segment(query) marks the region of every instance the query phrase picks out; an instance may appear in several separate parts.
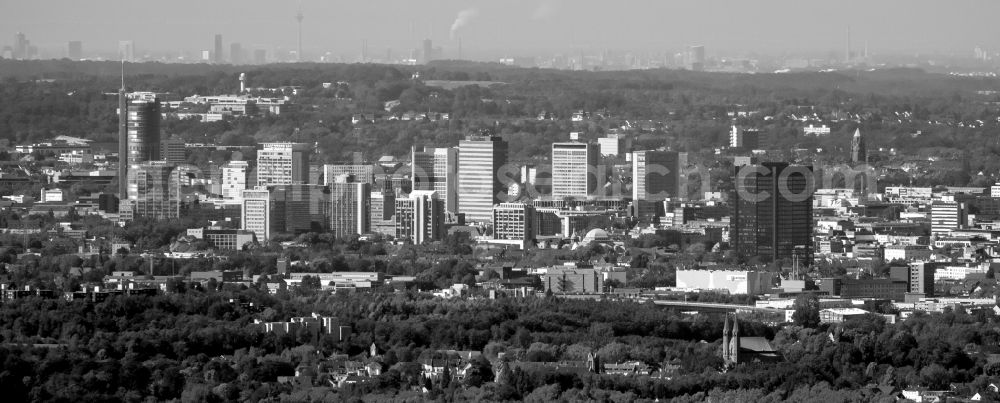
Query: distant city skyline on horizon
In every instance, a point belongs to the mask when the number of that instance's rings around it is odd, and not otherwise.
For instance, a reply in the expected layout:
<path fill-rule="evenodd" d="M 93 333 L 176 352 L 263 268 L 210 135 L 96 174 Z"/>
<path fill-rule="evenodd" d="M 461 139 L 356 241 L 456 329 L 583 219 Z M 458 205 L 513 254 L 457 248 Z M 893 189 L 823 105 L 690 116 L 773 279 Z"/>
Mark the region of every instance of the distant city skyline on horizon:
<path fill-rule="evenodd" d="M 691 45 L 705 45 L 708 54 L 818 54 L 843 53 L 849 27 L 852 47 L 859 54 L 867 45 L 873 54 L 971 54 L 977 46 L 987 50 L 1000 48 L 1000 29 L 991 24 L 989 16 L 1000 10 L 1000 3 L 965 0 L 943 7 L 931 0 L 886 0 L 874 4 L 853 0 L 832 4 L 786 0 L 762 2 L 731 2 L 724 4 L 689 1 L 656 2 L 640 1 L 625 7 L 586 0 L 579 2 L 553 0 L 496 2 L 448 0 L 428 5 L 397 0 L 374 3 L 335 4 L 315 1 L 302 1 L 302 50 L 310 61 L 328 53 L 335 59 L 364 53 L 381 58 L 388 50 L 398 57 L 420 48 L 425 37 L 444 50 L 444 58 L 456 58 L 460 40 L 463 56 L 474 59 L 573 51 L 674 52 Z M 239 3 L 227 0 L 186 7 L 189 0 L 160 3 L 136 3 L 117 0 L 90 4 L 84 9 L 64 0 L 41 3 L 19 2 L 11 5 L 0 19 L 0 47 L 11 46 L 16 32 L 23 32 L 44 58 L 62 58 L 70 41 L 81 41 L 84 55 L 115 51 L 119 40 L 133 40 L 138 54 L 187 53 L 197 55 L 202 51 L 215 49 L 213 38 L 222 34 L 226 47 L 238 42 L 245 51 L 294 52 L 298 45 L 298 3 Z M 145 20 L 142 15 L 156 15 L 156 20 Z"/>

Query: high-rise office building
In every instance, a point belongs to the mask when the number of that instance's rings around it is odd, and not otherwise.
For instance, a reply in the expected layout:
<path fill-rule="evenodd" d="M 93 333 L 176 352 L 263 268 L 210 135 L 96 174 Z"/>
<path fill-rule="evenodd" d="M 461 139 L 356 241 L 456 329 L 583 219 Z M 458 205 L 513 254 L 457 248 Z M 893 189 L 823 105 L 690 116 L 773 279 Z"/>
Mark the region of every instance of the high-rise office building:
<path fill-rule="evenodd" d="M 243 191 L 247 189 L 247 174 L 249 165 L 247 161 L 236 160 L 227 162 L 222 168 L 222 184 L 221 193 L 225 201 L 234 202 L 241 202 Z"/>
<path fill-rule="evenodd" d="M 700 71 L 704 70 L 706 58 L 705 55 L 705 47 L 700 45 L 695 46 L 689 46 L 686 56 L 686 68 L 695 71 Z"/>
<path fill-rule="evenodd" d="M 25 34 L 21 32 L 17 32 L 14 38 L 13 55 L 12 55 L 14 59 L 27 59 L 29 51 L 30 43 L 26 38 Z"/>
<path fill-rule="evenodd" d="M 225 59 L 224 60 L 223 47 L 223 40 L 221 34 L 216 34 L 214 40 L 214 52 L 212 56 L 214 63 L 219 64 L 223 63 Z"/>
<path fill-rule="evenodd" d="M 567 142 L 563 143 L 552 143 L 552 199 L 557 200 L 568 198 L 585 199 L 596 194 L 597 183 L 596 172 L 599 156 L 599 152 L 594 145 L 580 142 Z"/>
<path fill-rule="evenodd" d="M 433 60 L 434 60 L 434 54 L 433 47 L 431 39 L 424 39 L 422 43 L 422 53 L 423 63 L 425 64 Z"/>
<path fill-rule="evenodd" d="M 179 217 L 180 197 L 180 181 L 174 165 L 161 161 L 145 161 L 131 166 L 128 173 L 128 182 L 127 199 L 130 209 L 130 217 L 124 217 L 125 221 L 139 218 L 145 218 L 157 220 L 175 219 Z"/>
<path fill-rule="evenodd" d="M 323 167 L 323 183 L 327 184 L 334 183 L 336 178 L 344 175 L 348 175 L 352 177 L 354 182 L 359 182 L 363 183 L 374 184 L 376 167 L 370 164 L 325 164 Z"/>
<path fill-rule="evenodd" d="M 668 198 L 675 199 L 685 197 L 686 193 L 685 183 L 682 172 L 687 163 L 687 154 L 674 151 L 636 151 L 632 155 L 633 200 L 640 201 L 662 201 Z"/>
<path fill-rule="evenodd" d="M 395 212 L 395 202 L 396 198 L 394 192 L 380 191 L 373 191 L 370 193 L 369 218 L 369 227 L 372 232 L 390 236 L 395 236 L 395 222 L 394 218 Z"/>
<path fill-rule="evenodd" d="M 411 190 L 429 190 L 436 191 L 445 204 L 446 212 L 457 213 L 457 200 L 458 152 L 457 148 L 431 148 L 425 147 L 423 151 L 417 151 L 415 146 L 411 150 L 412 159 L 411 184 Z"/>
<path fill-rule="evenodd" d="M 236 65 L 243 63 L 243 51 L 242 47 L 240 43 L 235 42 L 230 44 L 230 53 L 229 60 L 231 64 Z"/>
<path fill-rule="evenodd" d="M 444 204 L 433 191 L 413 191 L 409 197 L 395 200 L 395 209 L 396 239 L 409 239 L 415 244 L 421 244 L 425 242 L 439 240 L 444 237 Z"/>
<path fill-rule="evenodd" d="M 132 165 L 144 162 L 161 160 L 160 121 L 161 117 L 160 102 L 155 93 L 147 92 L 135 92 L 128 95 L 127 116 L 128 157 L 127 164 Z"/>
<path fill-rule="evenodd" d="M 265 49 L 255 49 L 253 53 L 254 57 L 254 63 L 259 65 L 262 64 L 266 64 L 267 62 L 267 53 Z"/>
<path fill-rule="evenodd" d="M 309 232 L 326 232 L 329 228 L 330 220 L 329 216 L 330 210 L 330 189 L 324 185 L 292 184 L 275 186 L 270 188 L 273 196 L 280 202 L 284 202 L 285 220 L 285 228 L 275 230 L 295 234 Z"/>
<path fill-rule="evenodd" d="M 486 136 L 469 136 L 464 140 L 460 141 L 458 155 L 458 212 L 465 215 L 466 220 L 486 222 L 492 219 L 492 207 L 501 201 L 500 196 L 505 190 L 498 174 L 503 165 L 507 163 L 508 153 L 508 143 L 497 136 L 484 135 Z"/>
<path fill-rule="evenodd" d="M 524 203 L 501 203 L 493 208 L 493 230 L 494 240 L 500 243 L 507 243 L 519 246 L 522 249 L 526 249 L 532 245 L 536 235 L 534 227 L 535 217 L 535 210 L 532 205 Z"/>
<path fill-rule="evenodd" d="M 185 141 L 179 137 L 175 136 L 168 139 L 162 140 L 160 148 L 160 154 L 163 160 L 168 162 L 177 164 L 187 162 Z"/>
<path fill-rule="evenodd" d="M 266 186 L 296 184 L 308 184 L 309 160 L 311 149 L 309 144 L 301 143 L 262 143 L 262 149 L 257 152 L 257 186 Z"/>
<path fill-rule="evenodd" d="M 931 235 L 935 237 L 947 236 L 953 231 L 957 229 L 963 228 L 967 225 L 969 210 L 968 204 L 963 202 L 958 202 L 952 197 L 947 197 L 943 200 L 934 202 L 931 206 Z"/>
<path fill-rule="evenodd" d="M 278 226 L 284 227 L 283 219 L 284 215 L 283 209 L 279 209 L 276 202 L 267 188 L 259 188 L 258 189 L 244 190 L 241 195 L 242 203 L 241 217 L 242 221 L 242 229 L 254 232 L 257 240 L 261 242 L 266 242 L 271 237 L 273 229 Z"/>
<path fill-rule="evenodd" d="M 67 48 L 67 57 L 72 60 L 79 60 L 83 58 L 82 53 L 83 55 L 83 49 L 81 41 L 69 41 Z"/>
<path fill-rule="evenodd" d="M 759 165 L 751 165 L 735 168 L 735 176 L 731 220 L 731 242 L 734 250 L 741 256 L 748 259 L 757 256 L 773 261 L 783 259 L 790 263 L 796 260 L 799 265 L 810 265 L 812 260 L 812 195 L 814 188 L 811 166 L 793 166 L 783 162 L 770 162 Z"/>
<path fill-rule="evenodd" d="M 329 214 L 330 220 L 329 229 L 336 238 L 343 238 L 368 233 L 370 229 L 369 213 L 371 192 L 371 185 L 367 183 L 349 182 L 335 182 L 330 184 L 330 209 Z"/>
<path fill-rule="evenodd" d="M 129 40 L 120 40 L 119 43 L 119 56 L 120 60 L 127 62 L 135 62 L 135 45 L 133 41 Z"/>

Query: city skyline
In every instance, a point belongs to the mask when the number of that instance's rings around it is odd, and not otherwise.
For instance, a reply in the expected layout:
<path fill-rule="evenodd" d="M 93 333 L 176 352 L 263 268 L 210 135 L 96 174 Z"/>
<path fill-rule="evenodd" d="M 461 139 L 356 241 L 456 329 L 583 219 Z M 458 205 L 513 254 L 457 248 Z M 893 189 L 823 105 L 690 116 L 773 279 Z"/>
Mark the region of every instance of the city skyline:
<path fill-rule="evenodd" d="M 302 2 L 302 48 L 309 61 L 329 53 L 336 57 L 363 53 L 382 55 L 387 49 L 397 53 L 419 49 L 424 38 L 443 48 L 445 58 L 457 58 L 460 41 L 466 58 L 505 55 L 513 56 L 554 51 L 678 51 L 689 45 L 704 45 L 709 55 L 738 52 L 844 54 L 846 36 L 851 36 L 851 48 L 860 53 L 866 48 L 877 54 L 971 53 L 975 47 L 1000 48 L 1000 32 L 989 22 L 990 11 L 1000 11 L 1000 4 L 971 0 L 941 8 L 935 2 L 890 0 L 871 4 L 855 0 L 830 4 L 784 0 L 767 2 L 733 2 L 722 5 L 688 1 L 664 2 L 637 2 L 631 8 L 593 2 L 540 1 L 466 2 L 451 0 L 428 6 L 414 2 L 332 4 L 312 1 Z M 12 46 L 15 33 L 23 32 L 43 57 L 65 57 L 69 41 L 81 41 L 86 54 L 114 51 L 119 40 L 134 41 L 138 53 L 193 52 L 216 49 L 212 40 L 218 33 L 229 43 L 240 43 L 244 49 L 293 52 L 297 49 L 298 4 L 215 2 L 197 5 L 199 12 L 192 13 L 187 0 L 169 3 L 145 4 L 116 1 L 88 4 L 85 9 L 67 1 L 63 7 L 25 2 L 14 3 L 0 19 L 0 46 Z M 219 16 L 238 15 L 238 23 L 220 23 Z M 156 15 L 157 19 L 144 19 L 143 15 Z"/>

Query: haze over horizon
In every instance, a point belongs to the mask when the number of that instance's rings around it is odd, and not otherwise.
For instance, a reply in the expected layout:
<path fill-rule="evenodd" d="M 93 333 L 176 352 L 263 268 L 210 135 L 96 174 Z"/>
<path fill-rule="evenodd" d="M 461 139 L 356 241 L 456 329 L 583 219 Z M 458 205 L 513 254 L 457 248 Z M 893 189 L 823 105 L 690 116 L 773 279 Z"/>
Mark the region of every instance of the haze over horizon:
<path fill-rule="evenodd" d="M 843 52 L 846 28 L 850 26 L 853 49 L 861 50 L 867 41 L 872 53 L 891 54 L 922 53 L 970 53 L 974 47 L 1000 48 L 1000 28 L 992 20 L 1000 11 L 1000 2 L 984 0 L 960 0 L 946 3 L 930 0 L 847 0 L 835 2 L 776 0 L 758 2 L 722 0 L 632 1 L 622 3 L 591 0 L 537 0 L 481 1 L 445 0 L 426 2 L 400 0 L 337 2 L 306 0 L 301 2 L 303 15 L 303 47 L 307 53 L 356 53 L 365 41 L 371 53 L 414 49 L 424 37 L 432 39 L 436 46 L 454 49 L 459 35 L 467 53 L 488 52 L 512 54 L 572 49 L 668 51 L 695 44 L 706 46 L 709 53 Z M 73 39 L 83 41 L 86 51 L 107 51 L 115 49 L 119 40 L 133 40 L 140 52 L 211 50 L 214 34 L 222 34 L 225 43 L 239 42 L 247 49 L 254 47 L 292 49 L 296 47 L 298 2 L 281 2 L 220 0 L 212 1 L 178 0 L 167 2 L 49 0 L 37 2 L 8 2 L 0 16 L 0 46 L 10 45 L 15 32 L 22 32 L 40 49 L 57 49 Z"/>

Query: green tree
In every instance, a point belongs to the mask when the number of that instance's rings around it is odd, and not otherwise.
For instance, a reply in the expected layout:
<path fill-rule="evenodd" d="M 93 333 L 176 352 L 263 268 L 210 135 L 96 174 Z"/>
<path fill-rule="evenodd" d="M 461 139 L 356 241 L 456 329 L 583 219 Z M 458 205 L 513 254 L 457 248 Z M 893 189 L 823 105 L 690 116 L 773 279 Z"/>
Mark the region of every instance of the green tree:
<path fill-rule="evenodd" d="M 794 323 L 801 326 L 810 328 L 818 326 L 820 321 L 819 308 L 819 298 L 812 294 L 801 294 L 796 299 L 793 305 L 794 311 L 792 317 Z"/>

